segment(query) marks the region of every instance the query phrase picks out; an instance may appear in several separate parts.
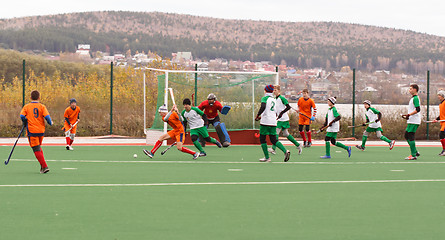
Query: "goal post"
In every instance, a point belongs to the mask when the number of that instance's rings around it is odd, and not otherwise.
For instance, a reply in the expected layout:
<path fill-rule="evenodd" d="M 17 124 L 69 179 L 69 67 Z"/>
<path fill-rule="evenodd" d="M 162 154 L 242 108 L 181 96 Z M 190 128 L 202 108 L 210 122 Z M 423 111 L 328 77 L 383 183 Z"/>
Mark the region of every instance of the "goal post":
<path fill-rule="evenodd" d="M 167 124 L 162 121 L 158 112 L 155 113 L 155 117 L 152 125 L 148 127 L 147 120 L 147 105 L 145 89 L 145 73 L 149 73 L 151 77 L 157 79 L 158 85 L 156 109 L 165 104 L 169 110 L 172 106 L 172 101 L 170 98 L 169 89 L 173 90 L 179 110 L 183 109 L 182 102 L 184 98 L 189 98 L 192 102 L 193 106 L 195 101 L 198 105 L 203 101 L 207 99 L 208 94 L 212 93 L 216 95 L 217 99 L 223 106 L 228 104 L 232 108 L 227 115 L 220 115 L 221 121 L 224 122 L 228 130 L 259 129 L 258 123 L 254 120 L 262 97 L 264 96 L 264 86 L 270 84 L 279 85 L 279 76 L 278 72 L 251 72 L 217 71 L 169 70 L 153 68 L 145 68 L 144 79 L 144 133 L 148 136 L 154 130 L 161 131 L 166 134 L 168 128 Z"/>

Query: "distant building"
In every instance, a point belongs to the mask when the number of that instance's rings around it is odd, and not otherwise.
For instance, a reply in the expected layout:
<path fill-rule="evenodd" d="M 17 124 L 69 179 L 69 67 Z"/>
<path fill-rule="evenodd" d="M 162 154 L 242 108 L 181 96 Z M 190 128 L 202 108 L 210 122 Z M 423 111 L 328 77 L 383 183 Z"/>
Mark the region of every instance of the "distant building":
<path fill-rule="evenodd" d="M 88 44 L 78 44 L 78 49 L 77 47 L 76 54 L 77 54 L 81 57 L 90 57 L 90 45 Z"/>

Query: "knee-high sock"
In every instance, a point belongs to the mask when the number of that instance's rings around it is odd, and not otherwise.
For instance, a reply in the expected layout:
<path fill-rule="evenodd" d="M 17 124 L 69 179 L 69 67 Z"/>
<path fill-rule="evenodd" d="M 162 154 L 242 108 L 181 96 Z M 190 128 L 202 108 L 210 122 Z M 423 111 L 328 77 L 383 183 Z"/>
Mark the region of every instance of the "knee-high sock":
<path fill-rule="evenodd" d="M 204 151 L 199 141 L 200 140 L 197 140 L 193 142 L 194 146 L 201 152 L 205 152 Z"/>
<path fill-rule="evenodd" d="M 309 132 L 305 132 L 307 133 L 308 141 L 309 142 L 311 142 L 312 141 L 311 136 L 311 131 L 307 131 Z"/>
<path fill-rule="evenodd" d="M 289 134 L 287 137 L 287 139 L 293 143 L 294 145 L 298 147 L 300 145 L 295 139 L 292 135 Z"/>
<path fill-rule="evenodd" d="M 269 154 L 267 148 L 267 144 L 266 143 L 262 143 L 261 146 L 262 149 L 265 157 L 267 160 L 269 158 Z"/>
<path fill-rule="evenodd" d="M 366 142 L 368 137 L 367 136 L 363 136 L 362 139 L 362 145 L 360 146 L 365 147 Z"/>
<path fill-rule="evenodd" d="M 286 153 L 287 150 L 280 141 L 277 141 L 275 145 L 282 151 L 284 152 L 282 153 Z"/>
<path fill-rule="evenodd" d="M 74 139 L 70 139 L 70 144 L 68 145 L 72 145 L 72 144 L 74 141 Z"/>
<path fill-rule="evenodd" d="M 415 141 L 408 141 L 408 143 L 410 147 L 411 154 L 414 158 L 416 156 L 417 150 L 415 145 Z"/>
<path fill-rule="evenodd" d="M 193 155 L 195 154 L 195 152 L 185 147 L 182 147 L 181 151 L 185 153 L 187 153 Z"/>
<path fill-rule="evenodd" d="M 306 138 L 304 132 L 305 131 L 300 131 L 300 134 L 304 142 L 306 142 Z"/>
<path fill-rule="evenodd" d="M 326 156 L 330 156 L 330 142 L 329 141 L 325 141 L 325 144 Z"/>
<path fill-rule="evenodd" d="M 210 142 L 215 144 L 217 141 L 215 138 L 210 137 Z"/>
<path fill-rule="evenodd" d="M 66 137 L 66 141 L 67 145 L 72 145 L 70 144 L 71 142 L 71 141 L 70 137 Z"/>
<path fill-rule="evenodd" d="M 335 146 L 340 147 L 346 150 L 348 150 L 348 147 L 342 143 L 340 142 L 336 142 Z"/>
<path fill-rule="evenodd" d="M 163 142 L 158 140 L 155 144 L 155 145 L 151 151 L 152 154 L 154 154 L 159 148 L 162 144 L 162 143 Z"/>
<path fill-rule="evenodd" d="M 385 136 L 381 136 L 380 139 L 388 143 L 392 142 L 390 141 L 392 140 L 390 140 L 386 137 Z"/>
<path fill-rule="evenodd" d="M 47 164 L 44 158 L 43 152 L 41 151 L 36 151 L 38 152 L 34 152 L 35 156 L 39 162 L 41 166 L 41 168 L 46 168 L 47 166 Z"/>
<path fill-rule="evenodd" d="M 443 148 L 445 151 L 445 139 L 442 139 L 440 140 Z"/>

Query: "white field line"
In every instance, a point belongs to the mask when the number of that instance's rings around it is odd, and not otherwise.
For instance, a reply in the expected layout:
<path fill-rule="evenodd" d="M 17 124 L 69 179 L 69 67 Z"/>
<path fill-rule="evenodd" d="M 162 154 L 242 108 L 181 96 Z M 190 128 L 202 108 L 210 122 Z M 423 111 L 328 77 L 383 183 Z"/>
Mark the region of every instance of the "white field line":
<path fill-rule="evenodd" d="M 28 184 L 6 185 L 0 185 L 0 188 L 13 187 L 128 187 L 161 186 L 192 186 L 215 185 L 271 185 L 294 184 L 336 184 L 359 183 L 409 183 L 432 182 L 445 182 L 445 179 L 417 179 L 413 180 L 360 180 L 338 181 L 294 181 L 272 182 L 212 182 L 190 183 L 159 183 L 121 184 Z"/>
<path fill-rule="evenodd" d="M 131 163 L 154 164 L 215 164 L 302 164 L 325 165 L 355 165 L 384 164 L 445 164 L 443 161 L 437 162 L 410 161 L 392 162 L 281 162 L 281 161 L 265 163 L 263 162 L 250 162 L 234 161 L 236 162 L 228 161 L 153 161 L 149 160 L 145 161 L 136 161 L 132 160 L 124 161 L 119 161 L 97 160 L 45 160 L 48 162 L 63 162 L 86 163 Z M 34 162 L 38 160 L 34 159 L 11 159 L 11 161 L 22 162 Z"/>

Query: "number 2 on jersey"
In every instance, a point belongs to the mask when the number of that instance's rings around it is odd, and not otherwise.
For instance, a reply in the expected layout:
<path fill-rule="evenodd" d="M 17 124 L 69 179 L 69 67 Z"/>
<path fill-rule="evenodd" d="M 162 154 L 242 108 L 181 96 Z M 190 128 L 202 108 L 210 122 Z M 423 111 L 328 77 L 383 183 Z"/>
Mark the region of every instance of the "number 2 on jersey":
<path fill-rule="evenodd" d="M 270 109 L 270 111 L 276 111 L 274 110 L 275 104 L 276 103 L 272 101 L 271 104 L 272 105 Z"/>

